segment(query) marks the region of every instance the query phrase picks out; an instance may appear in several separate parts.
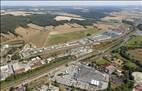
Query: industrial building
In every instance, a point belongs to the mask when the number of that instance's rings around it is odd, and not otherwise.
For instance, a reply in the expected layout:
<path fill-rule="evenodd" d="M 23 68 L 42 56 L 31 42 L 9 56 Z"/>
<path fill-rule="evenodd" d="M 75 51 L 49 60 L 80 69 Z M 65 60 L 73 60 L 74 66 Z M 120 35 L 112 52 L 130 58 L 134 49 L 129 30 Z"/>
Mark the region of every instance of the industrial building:
<path fill-rule="evenodd" d="M 90 67 L 86 65 L 79 63 L 75 63 L 77 64 L 73 64 L 64 69 L 60 70 L 61 71 L 56 72 L 52 80 L 57 81 L 57 82 L 68 86 L 72 86 L 82 89 L 86 89 L 90 91 L 98 90 L 102 90 L 107 88 L 109 80 L 109 75 L 105 73 L 102 73 L 93 68 Z"/>
<path fill-rule="evenodd" d="M 1 66 L 0 69 L 1 73 L 0 74 L 0 79 L 1 81 L 4 80 L 12 74 L 13 74 L 13 71 L 11 65 L 8 64 L 8 65 Z"/>

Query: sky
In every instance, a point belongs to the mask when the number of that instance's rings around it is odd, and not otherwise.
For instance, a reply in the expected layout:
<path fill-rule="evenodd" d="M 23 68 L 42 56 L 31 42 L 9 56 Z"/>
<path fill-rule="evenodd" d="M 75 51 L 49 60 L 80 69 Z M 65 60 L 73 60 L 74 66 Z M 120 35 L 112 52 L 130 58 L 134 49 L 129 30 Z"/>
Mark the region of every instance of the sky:
<path fill-rule="evenodd" d="M 107 5 L 116 5 L 114 6 L 119 5 L 142 5 L 142 1 L 38 1 L 34 0 L 36 1 L 1 1 L 1 5 L 4 6 L 74 6 L 85 5 L 89 6 L 88 5 L 92 6 Z"/>

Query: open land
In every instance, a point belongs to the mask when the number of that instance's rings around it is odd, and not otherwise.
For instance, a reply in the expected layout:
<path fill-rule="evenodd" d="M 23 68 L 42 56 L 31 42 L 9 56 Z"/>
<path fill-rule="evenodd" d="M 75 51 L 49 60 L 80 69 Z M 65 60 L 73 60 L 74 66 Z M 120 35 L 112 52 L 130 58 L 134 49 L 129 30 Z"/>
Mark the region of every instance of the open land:
<path fill-rule="evenodd" d="M 2 60 L 0 68 L 2 72 L 1 72 L 0 76 L 2 91 L 8 91 L 9 88 L 14 87 L 22 87 L 26 86 L 33 90 L 42 91 L 44 88 L 49 89 L 51 86 L 51 89 L 56 88 L 56 91 L 74 91 L 75 88 L 78 91 L 83 91 L 84 89 L 88 91 L 101 90 L 109 90 L 115 91 L 118 89 L 126 91 L 131 91 L 135 86 L 133 83 L 134 81 L 131 76 L 131 73 L 137 71 L 141 71 L 142 62 L 141 58 L 142 52 L 141 47 L 142 41 L 142 37 L 134 35 L 136 30 L 136 25 L 140 22 L 136 22 L 139 20 L 140 16 L 135 10 L 133 11 L 122 10 L 115 12 L 104 12 L 105 8 L 102 12 L 107 14 L 102 14 L 100 7 L 99 11 L 92 12 L 92 8 L 84 7 L 87 9 L 77 8 L 74 10 L 71 9 L 70 13 L 66 13 L 68 11 L 64 10 L 65 13 L 60 13 L 63 8 L 58 7 L 58 9 L 52 12 L 52 8 L 47 15 L 37 11 L 41 9 L 32 9 L 37 12 L 15 11 L 7 12 L 3 13 L 3 20 L 2 24 L 4 29 L 1 35 L 2 39 L 1 48 L 4 55 L 0 55 Z M 94 14 L 98 14 L 98 17 L 94 16 Z M 64 88 L 65 90 L 60 90 Z M 6 22 L 4 20 L 7 19 Z M 125 20 L 126 22 L 122 22 Z M 40 11 L 44 10 L 45 8 Z"/>

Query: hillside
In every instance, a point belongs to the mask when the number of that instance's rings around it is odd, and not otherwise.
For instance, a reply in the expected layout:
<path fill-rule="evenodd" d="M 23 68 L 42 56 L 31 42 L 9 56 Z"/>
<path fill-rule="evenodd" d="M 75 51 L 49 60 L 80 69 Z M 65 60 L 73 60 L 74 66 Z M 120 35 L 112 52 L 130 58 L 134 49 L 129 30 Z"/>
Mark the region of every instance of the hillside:
<path fill-rule="evenodd" d="M 50 45 L 55 44 L 62 43 L 64 42 L 73 40 L 81 38 L 86 36 L 87 33 L 91 33 L 92 34 L 98 31 L 94 28 L 92 27 L 84 28 L 83 26 L 73 23 L 75 24 L 67 23 L 66 24 L 57 26 L 48 26 L 44 27 L 33 24 L 28 24 L 28 27 L 18 27 L 15 29 L 15 33 L 19 36 L 14 36 L 14 34 L 10 33 L 7 34 L 1 33 L 2 41 L 6 42 L 4 41 L 9 40 L 7 41 L 17 40 L 23 40 L 28 43 L 35 45 L 37 47 L 41 47 Z M 57 39 L 55 41 L 55 38 L 59 38 Z"/>
<path fill-rule="evenodd" d="M 77 24 L 85 26 L 86 25 L 90 25 L 92 24 L 91 21 L 85 20 L 82 21 L 73 19 L 69 21 L 65 20 L 57 21 L 53 18 L 57 17 L 55 15 L 45 14 L 33 14 L 35 15 L 24 16 L 20 16 L 6 15 L 2 15 L 1 18 L 1 32 L 6 34 L 6 33 L 10 32 L 14 34 L 15 34 L 15 29 L 20 26 L 23 27 L 28 27 L 27 24 L 32 23 L 40 26 L 44 26 L 43 27 L 51 25 L 54 26 L 62 25 L 66 23 L 77 23 Z"/>
<path fill-rule="evenodd" d="M 27 27 L 27 24 L 32 23 L 41 26 L 45 27 L 46 26 L 53 26 L 64 25 L 66 23 L 76 23 L 85 27 L 86 26 L 91 25 L 96 22 L 100 20 L 104 17 L 109 15 L 110 13 L 115 11 L 116 12 L 121 10 L 120 8 L 116 7 L 113 8 L 109 7 L 91 7 L 91 6 L 89 7 L 77 9 L 72 7 L 40 7 L 39 6 L 37 12 L 36 10 L 35 12 L 33 7 L 22 7 L 23 11 L 19 11 L 18 8 L 22 8 L 20 7 L 9 7 L 5 8 L 4 7 L 5 14 L 2 14 L 1 17 L 1 32 L 6 34 L 6 33 L 10 32 L 16 35 L 15 33 L 15 29 L 20 26 L 23 27 Z M 20 14 L 18 13 L 18 15 L 15 15 L 16 12 L 20 12 Z M 10 11 L 9 12 L 9 8 L 12 10 Z M 40 8 L 41 8 L 43 9 L 41 10 Z M 14 12 L 14 15 L 13 14 Z"/>

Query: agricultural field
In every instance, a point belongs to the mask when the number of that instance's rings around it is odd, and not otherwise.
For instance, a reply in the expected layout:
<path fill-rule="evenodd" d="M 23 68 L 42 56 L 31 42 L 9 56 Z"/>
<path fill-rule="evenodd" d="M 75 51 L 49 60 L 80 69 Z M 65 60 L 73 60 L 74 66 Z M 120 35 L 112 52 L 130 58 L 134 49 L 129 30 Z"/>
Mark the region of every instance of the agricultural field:
<path fill-rule="evenodd" d="M 142 55 L 141 57 L 142 53 L 142 36 L 132 36 L 124 46 L 125 48 L 120 50 L 116 53 L 114 54 L 117 54 L 113 56 L 117 56 L 115 57 L 120 58 L 124 60 L 125 62 L 124 63 L 124 67 L 129 70 L 131 70 L 135 71 L 133 70 L 137 71 L 141 69 L 142 61 Z"/>
<path fill-rule="evenodd" d="M 97 60 L 96 59 L 96 64 L 99 65 L 106 65 L 110 63 L 106 60 L 102 58 L 101 58 Z"/>
<path fill-rule="evenodd" d="M 129 69 L 136 69 L 138 66 L 134 63 L 130 62 L 132 61 L 128 61 L 123 65 Z"/>
<path fill-rule="evenodd" d="M 78 24 L 74 23 L 75 24 L 65 23 L 67 24 L 56 26 L 57 27 L 51 26 L 46 26 L 47 32 L 48 30 L 52 31 L 48 34 L 51 35 L 62 34 L 71 32 L 82 31 L 87 29 L 82 26 Z"/>
<path fill-rule="evenodd" d="M 132 50 L 128 50 L 128 53 L 131 54 L 129 55 L 135 59 L 139 60 L 142 65 L 142 49 L 134 49 Z"/>
<path fill-rule="evenodd" d="M 132 47 L 140 47 L 141 46 L 142 48 L 142 36 L 133 36 L 127 43 L 126 45 Z"/>
<path fill-rule="evenodd" d="M 142 36 L 135 36 L 133 37 L 127 42 L 126 46 L 128 46 L 132 48 L 135 48 L 133 49 L 128 49 L 127 52 L 132 60 L 133 59 L 134 59 L 139 61 L 141 65 L 142 63 Z M 141 48 L 138 48 L 139 47 Z"/>
<path fill-rule="evenodd" d="M 36 46 L 37 47 L 43 47 L 55 44 L 62 43 L 78 39 L 85 37 L 89 35 L 94 34 L 97 32 L 99 32 L 97 28 L 90 27 L 84 28 L 83 26 L 76 24 L 64 24 L 66 25 L 58 26 L 54 27 L 54 26 L 48 30 L 41 29 L 41 28 L 42 27 L 34 25 L 37 27 L 30 26 L 27 28 L 22 27 L 18 27 L 15 29 L 15 33 L 19 35 L 17 37 L 13 37 L 11 34 L 11 36 L 4 34 L 2 35 L 8 38 L 9 40 L 7 41 L 11 41 L 15 39 L 18 40 L 22 40 L 28 43 L 30 43 Z"/>
<path fill-rule="evenodd" d="M 67 33 L 54 35 L 50 35 L 48 41 L 48 45 L 50 45 L 62 43 L 74 40 L 82 38 L 88 35 L 94 34 L 100 31 L 96 30 L 98 29 L 92 28 L 87 29 L 82 31 L 79 31 Z"/>
<path fill-rule="evenodd" d="M 86 20 L 84 19 L 79 17 L 75 17 L 65 16 L 57 16 L 54 18 L 56 21 L 60 21 L 65 20 L 69 21 L 73 19 L 78 20 Z"/>

